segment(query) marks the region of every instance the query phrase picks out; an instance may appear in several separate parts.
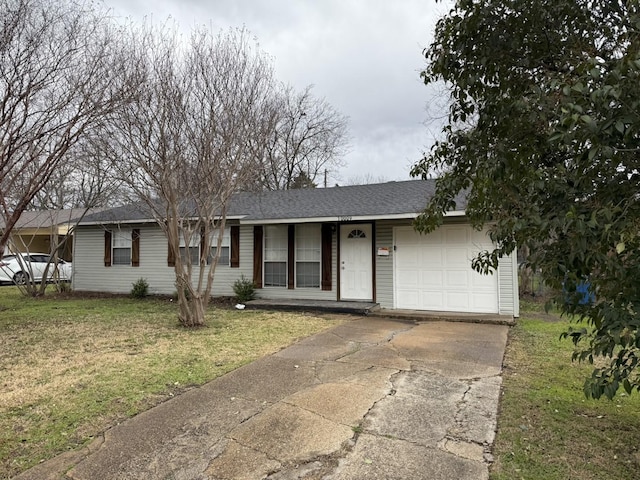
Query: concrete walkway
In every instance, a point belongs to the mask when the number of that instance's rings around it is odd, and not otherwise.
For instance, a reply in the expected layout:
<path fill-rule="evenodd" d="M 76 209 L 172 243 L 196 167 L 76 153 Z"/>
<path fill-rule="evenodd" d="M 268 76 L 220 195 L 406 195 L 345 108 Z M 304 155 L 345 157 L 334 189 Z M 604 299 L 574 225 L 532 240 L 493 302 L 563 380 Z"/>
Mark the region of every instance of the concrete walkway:
<path fill-rule="evenodd" d="M 487 480 L 501 381 L 501 368 L 508 326 L 442 322 L 411 324 L 379 318 L 361 318 L 309 338 L 168 401 L 107 431 L 84 451 L 66 454 L 22 474 L 18 479 L 235 479 L 239 480 L 348 479 L 458 479 Z"/>

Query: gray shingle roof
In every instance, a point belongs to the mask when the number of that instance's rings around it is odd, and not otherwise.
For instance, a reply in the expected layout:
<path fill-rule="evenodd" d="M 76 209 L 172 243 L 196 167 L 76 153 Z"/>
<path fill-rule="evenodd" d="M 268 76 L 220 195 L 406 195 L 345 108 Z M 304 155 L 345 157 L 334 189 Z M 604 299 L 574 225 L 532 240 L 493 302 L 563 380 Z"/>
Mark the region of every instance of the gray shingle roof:
<path fill-rule="evenodd" d="M 338 217 L 387 217 L 397 215 L 411 215 L 421 212 L 435 192 L 435 180 L 411 180 L 406 181 L 354 186 L 279 191 L 245 192 L 234 195 L 227 212 L 227 216 L 241 216 L 243 221 L 249 222 Z M 150 216 L 142 205 L 131 205 L 105 211 L 86 217 L 82 223 L 105 223 L 126 222 L 150 220 Z M 465 197 L 461 194 L 456 200 L 456 210 L 463 211 L 466 205 Z"/>
<path fill-rule="evenodd" d="M 55 225 L 75 224 L 79 220 L 97 212 L 104 211 L 104 208 L 98 208 L 88 209 L 78 208 L 76 209 L 54 210 L 49 210 L 27 211 L 23 212 L 14 227 L 14 229 L 33 228 L 49 228 Z M 4 229 L 4 220 L 0 218 L 0 230 Z"/>

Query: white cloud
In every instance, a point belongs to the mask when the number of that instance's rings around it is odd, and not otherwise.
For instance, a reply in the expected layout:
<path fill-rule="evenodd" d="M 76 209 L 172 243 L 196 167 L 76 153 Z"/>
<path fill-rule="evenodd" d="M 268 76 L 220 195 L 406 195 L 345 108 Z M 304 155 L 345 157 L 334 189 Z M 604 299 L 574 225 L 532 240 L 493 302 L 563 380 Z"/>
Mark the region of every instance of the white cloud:
<path fill-rule="evenodd" d="M 422 84 L 418 74 L 425 64 L 422 51 L 431 41 L 433 28 L 438 17 L 449 9 L 451 2 L 439 3 L 421 0 L 298 0 L 294 2 L 281 0 L 104 0 L 118 14 L 140 20 L 143 16 L 152 17 L 155 22 L 161 22 L 171 15 L 185 30 L 199 24 L 207 24 L 215 30 L 243 26 L 256 35 L 262 48 L 273 57 L 277 78 L 301 88 L 313 83 L 315 96 L 324 97 L 337 109 L 350 118 L 351 151 L 345 158 L 346 165 L 340 175 L 343 179 L 364 174 L 391 179 L 406 179 L 411 166 L 431 144 L 434 134 L 439 128 L 436 121 L 429 129 L 422 124 L 427 118 L 426 107 L 438 93 Z M 437 117 L 440 113 L 431 111 L 428 117 Z"/>

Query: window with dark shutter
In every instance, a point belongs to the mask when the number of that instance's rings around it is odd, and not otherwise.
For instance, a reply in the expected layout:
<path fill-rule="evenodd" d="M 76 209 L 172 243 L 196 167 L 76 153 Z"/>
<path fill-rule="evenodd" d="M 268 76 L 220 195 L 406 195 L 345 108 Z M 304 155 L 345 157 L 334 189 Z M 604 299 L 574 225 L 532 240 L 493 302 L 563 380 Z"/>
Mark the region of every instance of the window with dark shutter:
<path fill-rule="evenodd" d="M 132 267 L 140 267 L 140 229 L 132 229 L 132 241 L 131 262 Z"/>
<path fill-rule="evenodd" d="M 112 236 L 111 231 L 106 230 L 104 233 L 104 267 L 110 267 L 112 263 L 111 253 L 112 243 Z"/>
<path fill-rule="evenodd" d="M 230 227 L 231 242 L 230 249 L 230 268 L 239 268 L 240 264 L 240 227 L 236 225 Z"/>
<path fill-rule="evenodd" d="M 263 226 L 254 226 L 254 239 L 253 272 L 253 281 L 257 288 L 262 288 L 263 284 L 262 279 L 262 270 L 263 248 Z"/>
<path fill-rule="evenodd" d="M 329 224 L 323 224 L 321 232 L 322 242 L 321 250 L 322 248 L 321 257 L 322 267 L 321 280 L 322 290 L 327 291 L 332 291 L 332 226 Z"/>

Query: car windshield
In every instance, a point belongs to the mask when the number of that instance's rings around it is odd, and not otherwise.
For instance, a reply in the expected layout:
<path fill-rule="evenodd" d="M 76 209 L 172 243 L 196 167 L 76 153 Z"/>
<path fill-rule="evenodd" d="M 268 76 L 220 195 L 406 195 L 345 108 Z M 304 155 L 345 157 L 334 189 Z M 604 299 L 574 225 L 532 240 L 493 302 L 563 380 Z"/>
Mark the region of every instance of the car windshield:
<path fill-rule="evenodd" d="M 10 261 L 15 259 L 17 257 L 14 255 L 6 255 L 1 258 L 2 261 Z"/>

